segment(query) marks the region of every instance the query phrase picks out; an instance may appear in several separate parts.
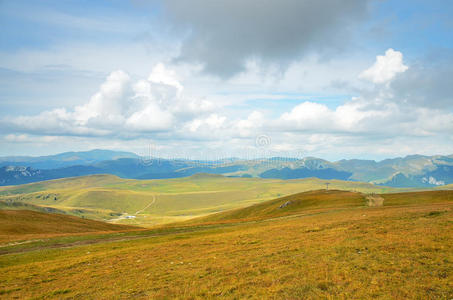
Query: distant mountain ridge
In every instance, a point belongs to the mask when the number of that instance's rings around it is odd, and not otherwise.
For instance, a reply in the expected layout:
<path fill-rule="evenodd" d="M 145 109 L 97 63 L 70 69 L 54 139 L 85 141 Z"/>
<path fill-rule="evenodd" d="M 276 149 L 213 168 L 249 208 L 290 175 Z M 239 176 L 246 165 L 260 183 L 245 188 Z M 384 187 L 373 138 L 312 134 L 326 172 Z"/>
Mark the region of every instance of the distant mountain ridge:
<path fill-rule="evenodd" d="M 18 156 L 0 157 L 0 166 L 25 166 L 37 169 L 51 169 L 79 165 L 87 165 L 108 160 L 115 160 L 121 158 L 139 158 L 139 156 L 131 152 L 117 151 L 94 149 L 96 150 L 77 152 L 66 152 L 54 155 L 34 157 L 26 156 Z"/>
<path fill-rule="evenodd" d="M 156 158 L 144 159 L 133 153 L 98 149 L 84 152 L 68 152 L 50 156 L 32 157 L 0 157 L 0 185 L 15 185 L 45 180 L 96 174 L 112 174 L 123 178 L 144 179 L 157 179 L 187 177 L 199 173 L 218 174 L 233 177 L 254 177 L 284 179 L 292 179 L 312 177 L 329 180 L 334 179 L 370 182 L 375 184 L 396 187 L 429 187 L 440 186 L 453 183 L 453 155 L 443 156 L 439 155 L 433 156 L 413 155 L 379 161 L 354 159 L 344 160 L 333 162 L 313 157 L 307 157 L 302 159 L 278 157 L 249 160 L 233 158 L 214 161 L 201 161 L 178 159 L 168 159 Z"/>

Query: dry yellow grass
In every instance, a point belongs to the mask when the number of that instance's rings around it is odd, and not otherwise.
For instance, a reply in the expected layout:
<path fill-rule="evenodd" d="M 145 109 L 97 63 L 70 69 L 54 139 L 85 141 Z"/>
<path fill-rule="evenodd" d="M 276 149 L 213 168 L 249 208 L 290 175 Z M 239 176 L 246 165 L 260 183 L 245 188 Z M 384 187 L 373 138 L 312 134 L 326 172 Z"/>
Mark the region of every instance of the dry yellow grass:
<path fill-rule="evenodd" d="M 382 196 L 374 194 L 369 194 L 371 195 L 367 195 L 366 198 L 368 202 L 368 206 L 373 207 L 378 207 L 383 206 L 384 202 L 384 198 Z"/>
<path fill-rule="evenodd" d="M 75 234 L 83 234 L 97 232 L 102 232 L 123 231 L 137 229 L 137 227 L 111 224 L 92 220 L 84 219 L 72 216 L 57 214 L 51 214 L 25 210 L 0 210 L 0 243 L 11 242 L 11 241 L 53 237 L 56 236 Z"/>
<path fill-rule="evenodd" d="M 309 211 L 302 209 L 300 213 L 242 223 L 217 225 L 212 227 L 192 227 L 192 232 L 179 233 L 169 230 L 166 234 L 119 242 L 101 243 L 70 248 L 48 249 L 0 256 L 0 292 L 4 298 L 69 299 L 211 299 L 221 297 L 231 299 L 416 299 L 451 299 L 453 295 L 453 203 L 449 201 L 419 201 L 418 204 L 376 207 L 358 206 L 338 208 L 330 207 L 316 211 L 313 207 Z"/>
<path fill-rule="evenodd" d="M 283 197 L 246 207 L 210 215 L 200 218 L 196 218 L 188 221 L 187 224 L 202 223 L 221 223 L 241 222 L 245 221 L 265 219 L 297 214 L 304 212 L 305 214 L 323 211 L 331 209 L 343 209 L 357 207 L 362 207 L 366 205 L 366 197 L 362 193 L 337 190 L 315 190 L 313 191 L 303 192 Z"/>

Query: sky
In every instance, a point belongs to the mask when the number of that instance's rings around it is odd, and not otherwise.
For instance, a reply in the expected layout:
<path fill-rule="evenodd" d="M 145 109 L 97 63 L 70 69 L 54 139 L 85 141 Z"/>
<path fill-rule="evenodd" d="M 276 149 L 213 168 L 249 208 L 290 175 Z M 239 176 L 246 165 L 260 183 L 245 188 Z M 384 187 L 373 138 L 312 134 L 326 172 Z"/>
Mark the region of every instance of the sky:
<path fill-rule="evenodd" d="M 312 156 L 332 160 L 355 158 L 380 160 L 386 158 L 415 154 L 432 155 L 453 153 L 453 1 L 391 0 L 291 0 L 165 1 L 153 0 L 43 1 L 0 0 L 0 148 L 0 155 L 47 155 L 61 152 L 100 149 L 122 150 L 162 157 L 181 157 L 191 159 L 208 159 L 229 157 L 294 156 Z"/>

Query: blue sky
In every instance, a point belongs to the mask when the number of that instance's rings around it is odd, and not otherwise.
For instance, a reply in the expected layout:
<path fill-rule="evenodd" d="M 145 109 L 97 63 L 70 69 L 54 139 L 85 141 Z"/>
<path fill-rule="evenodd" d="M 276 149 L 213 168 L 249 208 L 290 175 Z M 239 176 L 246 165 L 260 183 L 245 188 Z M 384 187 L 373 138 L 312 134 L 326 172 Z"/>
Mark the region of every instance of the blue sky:
<path fill-rule="evenodd" d="M 163 156 L 175 156 L 184 149 L 184 155 L 196 158 L 208 158 L 210 153 L 222 153 L 226 156 L 300 154 L 336 160 L 353 157 L 375 159 L 413 154 L 453 154 L 453 88 L 449 79 L 453 73 L 452 59 L 453 3 L 446 1 L 327 0 L 319 3 L 290 0 L 270 2 L 251 1 L 172 1 L 4 1 L 0 6 L 0 155 L 41 155 L 67 151 L 102 148 L 144 152 L 151 145 Z M 256 138 L 266 134 L 272 142 L 265 149 L 256 147 Z"/>

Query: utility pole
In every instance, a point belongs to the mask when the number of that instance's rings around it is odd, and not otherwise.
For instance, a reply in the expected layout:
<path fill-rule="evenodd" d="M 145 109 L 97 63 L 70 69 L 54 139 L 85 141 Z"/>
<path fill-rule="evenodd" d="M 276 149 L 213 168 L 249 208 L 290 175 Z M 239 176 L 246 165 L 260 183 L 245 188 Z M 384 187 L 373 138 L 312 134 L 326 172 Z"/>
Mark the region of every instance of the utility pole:
<path fill-rule="evenodd" d="M 328 190 L 328 187 L 330 183 L 325 183 L 326 185 L 326 190 Z"/>

